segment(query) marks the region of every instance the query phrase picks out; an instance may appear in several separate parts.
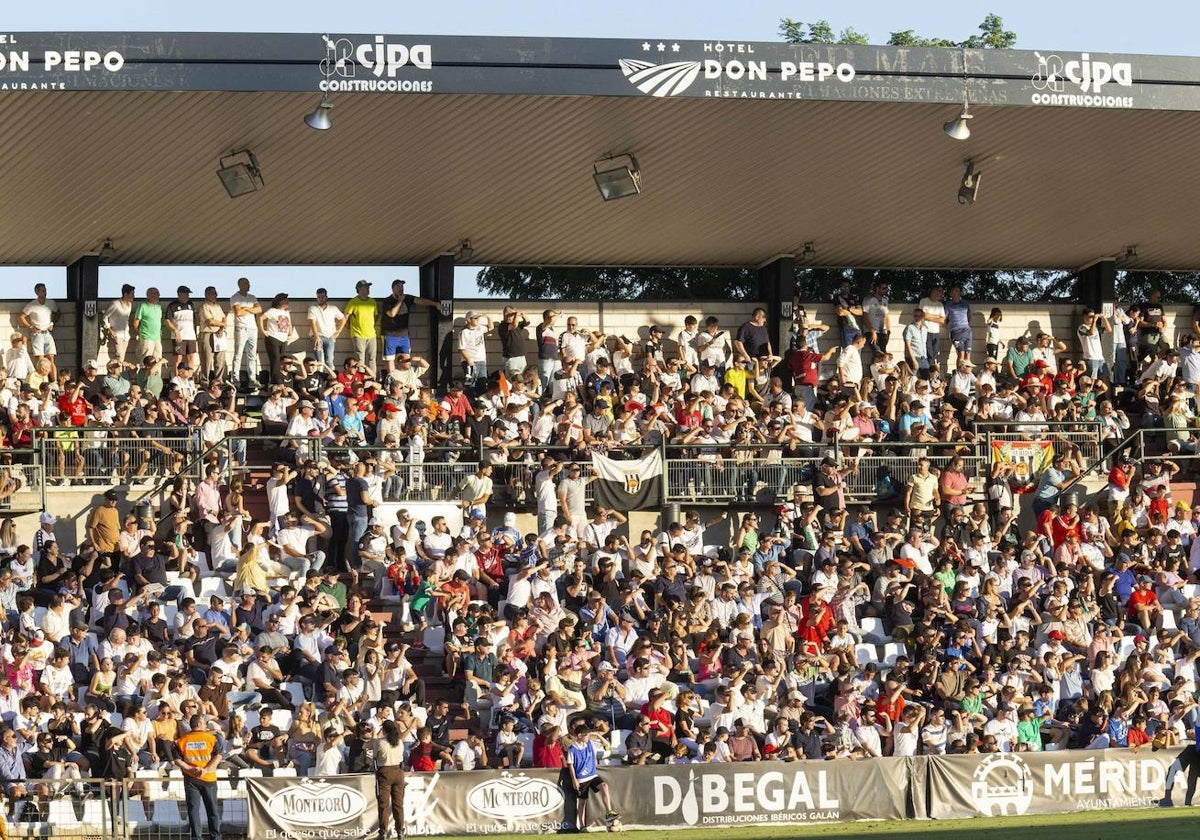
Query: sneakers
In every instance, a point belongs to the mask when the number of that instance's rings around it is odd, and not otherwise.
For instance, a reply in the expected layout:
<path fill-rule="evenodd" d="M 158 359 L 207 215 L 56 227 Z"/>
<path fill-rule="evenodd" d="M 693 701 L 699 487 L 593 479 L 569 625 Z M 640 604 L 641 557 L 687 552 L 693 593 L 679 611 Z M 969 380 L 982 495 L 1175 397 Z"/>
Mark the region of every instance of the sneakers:
<path fill-rule="evenodd" d="M 1174 803 L 1169 795 L 1167 795 L 1158 802 L 1159 807 L 1163 808 L 1167 808 L 1174 807 Z"/>
<path fill-rule="evenodd" d="M 618 812 L 610 810 L 611 811 L 606 812 L 605 817 L 604 816 L 605 821 L 609 821 L 619 817 L 620 815 Z"/>

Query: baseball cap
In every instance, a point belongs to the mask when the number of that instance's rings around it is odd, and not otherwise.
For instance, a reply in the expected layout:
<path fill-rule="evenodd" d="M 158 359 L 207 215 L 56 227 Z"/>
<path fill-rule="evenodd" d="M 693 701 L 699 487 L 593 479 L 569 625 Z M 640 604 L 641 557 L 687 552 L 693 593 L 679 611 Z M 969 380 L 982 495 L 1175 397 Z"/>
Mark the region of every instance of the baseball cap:
<path fill-rule="evenodd" d="M 372 284 L 365 280 L 361 280 L 356 283 L 355 289 L 365 288 L 370 288 Z"/>
<path fill-rule="evenodd" d="M 85 368 L 99 369 L 99 365 L 98 361 L 94 359 L 89 359 L 85 364 Z"/>
<path fill-rule="evenodd" d="M 517 519 L 516 513 L 510 511 L 510 512 L 505 513 L 503 520 L 503 524 L 507 527 L 515 526 Z"/>
<path fill-rule="evenodd" d="M 1061 641 L 1065 638 L 1062 632 L 1055 630 L 1051 630 L 1047 635 L 1048 639 Z"/>
<path fill-rule="evenodd" d="M 605 671 L 614 672 L 618 669 L 610 662 L 606 661 L 602 661 L 599 665 L 597 671 Z"/>
<path fill-rule="evenodd" d="M 473 310 L 469 310 L 465 315 L 465 320 L 470 320 L 475 319 L 479 317 L 479 313 Z"/>
<path fill-rule="evenodd" d="M 39 518 L 40 524 L 52 524 L 56 522 L 56 516 L 48 512 L 42 512 Z"/>
<path fill-rule="evenodd" d="M 118 493 L 112 489 L 110 489 L 105 491 L 103 495 L 106 500 L 117 500 L 119 497 Z"/>
<path fill-rule="evenodd" d="M 177 289 L 177 293 L 186 293 L 190 294 L 191 290 L 188 286 L 184 285 L 180 285 Z"/>

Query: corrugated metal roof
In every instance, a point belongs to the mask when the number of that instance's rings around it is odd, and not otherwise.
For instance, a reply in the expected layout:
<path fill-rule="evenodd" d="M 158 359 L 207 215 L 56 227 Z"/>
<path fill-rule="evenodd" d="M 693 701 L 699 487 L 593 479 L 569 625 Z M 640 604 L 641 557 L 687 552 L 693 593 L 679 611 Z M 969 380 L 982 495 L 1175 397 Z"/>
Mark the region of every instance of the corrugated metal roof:
<path fill-rule="evenodd" d="M 952 142 L 940 130 L 956 109 L 923 104 L 570 97 L 336 95 L 333 131 L 313 132 L 300 120 L 319 100 L 311 94 L 23 92 L 5 95 L 0 160 L 6 195 L 0 210 L 0 264 L 66 264 L 111 236 L 118 245 L 114 263 L 253 263 L 318 264 L 417 263 L 470 238 L 476 262 L 488 264 L 685 264 L 752 265 L 814 241 L 820 265 L 1075 268 L 1137 244 L 1139 269 L 1200 266 L 1200 238 L 1191 230 L 1200 178 L 1189 154 L 1200 125 L 1200 113 L 1016 107 L 977 109 L 969 142 Z M 642 196 L 603 203 L 591 179 L 591 163 L 606 152 L 634 151 L 644 172 Z M 234 148 L 252 148 L 261 163 L 266 185 L 256 194 L 230 201 L 214 174 L 220 155 Z M 978 203 L 960 207 L 955 192 L 969 155 L 984 173 Z"/>

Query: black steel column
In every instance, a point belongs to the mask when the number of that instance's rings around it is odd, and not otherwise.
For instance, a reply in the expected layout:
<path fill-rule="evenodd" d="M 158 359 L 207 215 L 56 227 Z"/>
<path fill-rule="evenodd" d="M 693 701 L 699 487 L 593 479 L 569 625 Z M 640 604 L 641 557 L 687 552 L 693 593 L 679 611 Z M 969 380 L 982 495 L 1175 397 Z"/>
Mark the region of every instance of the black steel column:
<path fill-rule="evenodd" d="M 99 259 L 98 255 L 85 255 L 67 267 L 66 279 L 67 297 L 75 306 L 75 343 L 77 359 L 58 359 L 59 367 L 68 366 L 76 370 L 81 369 L 84 359 L 95 357 L 99 348 L 98 309 L 98 279 Z"/>
<path fill-rule="evenodd" d="M 759 267 L 757 271 L 757 296 L 759 300 L 764 301 L 767 309 L 768 321 L 772 328 L 772 345 L 777 355 L 782 355 L 787 348 L 787 335 L 792 315 L 788 312 L 785 323 L 784 304 L 791 305 L 795 284 L 795 258 L 789 255 L 780 257 Z"/>
<path fill-rule="evenodd" d="M 436 387 L 443 382 L 447 384 L 454 369 L 452 348 L 443 347 L 447 340 L 452 341 L 452 329 L 455 260 L 453 256 L 448 254 L 439 256 L 419 267 L 420 296 L 441 302 L 440 309 L 429 309 L 430 350 L 428 359 L 430 366 L 430 383 Z M 449 348 L 451 352 L 448 358 L 446 352 Z"/>
<path fill-rule="evenodd" d="M 1116 297 L 1116 270 L 1115 261 L 1110 259 L 1100 261 L 1076 273 L 1076 298 L 1082 304 L 1090 307 L 1097 311 L 1104 311 L 1104 304 L 1114 304 Z M 1111 311 L 1105 313 L 1111 315 Z"/>

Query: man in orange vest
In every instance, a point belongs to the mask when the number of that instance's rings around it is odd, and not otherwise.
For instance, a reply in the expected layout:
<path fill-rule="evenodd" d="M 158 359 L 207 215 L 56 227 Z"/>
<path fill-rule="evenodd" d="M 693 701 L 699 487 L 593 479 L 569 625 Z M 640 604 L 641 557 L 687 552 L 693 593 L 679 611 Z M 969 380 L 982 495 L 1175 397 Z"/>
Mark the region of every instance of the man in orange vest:
<path fill-rule="evenodd" d="M 176 738 L 177 756 L 174 763 L 183 771 L 185 796 L 191 840 L 202 840 L 201 805 L 206 813 L 211 840 L 221 840 L 221 828 L 217 797 L 217 776 L 216 769 L 223 757 L 224 745 L 207 715 L 197 714 L 191 718 L 189 732 Z"/>

